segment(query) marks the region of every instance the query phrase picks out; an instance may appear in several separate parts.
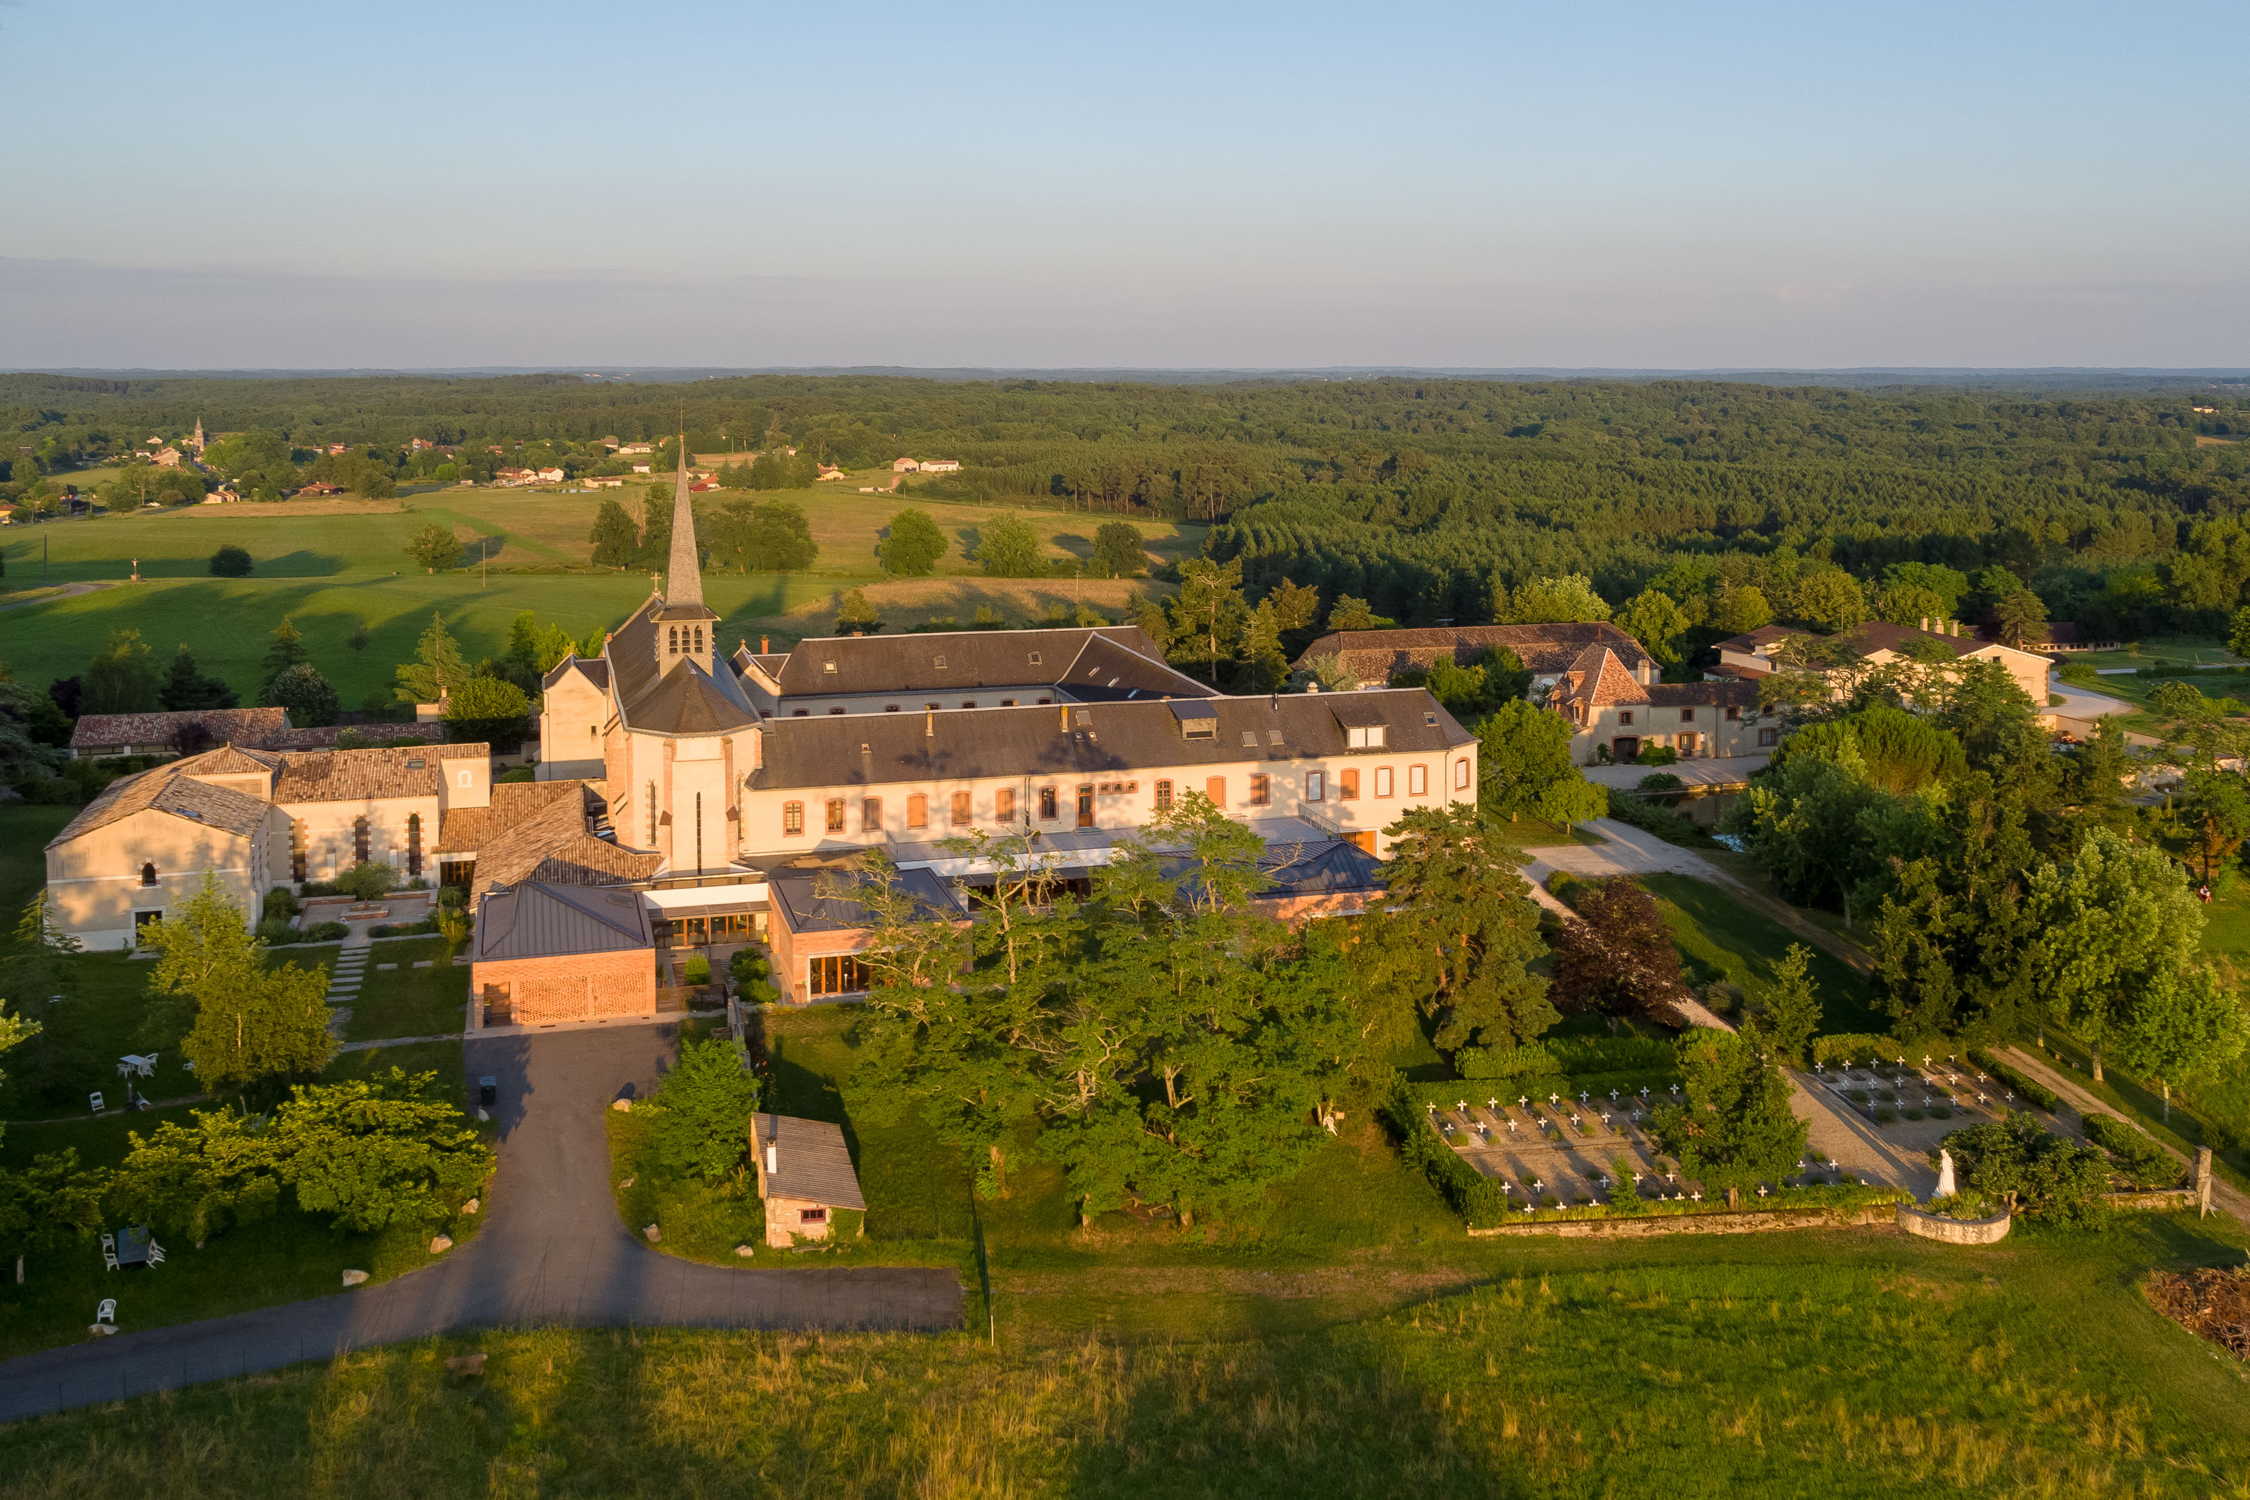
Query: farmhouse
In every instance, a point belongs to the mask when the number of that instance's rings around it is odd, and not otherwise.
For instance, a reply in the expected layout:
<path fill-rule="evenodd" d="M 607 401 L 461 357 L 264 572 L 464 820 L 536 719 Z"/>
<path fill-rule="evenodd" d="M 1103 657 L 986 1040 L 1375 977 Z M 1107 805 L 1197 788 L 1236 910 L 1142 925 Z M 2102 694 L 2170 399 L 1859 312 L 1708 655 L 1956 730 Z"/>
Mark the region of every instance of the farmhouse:
<path fill-rule="evenodd" d="M 1779 626 L 1768 626 L 1718 643 L 1715 674 L 1753 683 L 1783 671 L 1808 672 L 1824 678 L 1833 697 L 1846 697 L 1857 682 L 1874 670 L 1902 663 L 1943 663 L 1961 660 L 1996 661 L 2037 706 L 2046 704 L 2049 662 L 2042 656 L 1977 637 L 1956 621 L 1927 622 L 1929 629 L 1875 621 L 1828 637 Z"/>
<path fill-rule="evenodd" d="M 931 459 L 921 461 L 919 465 L 919 473 L 945 473 L 958 472 L 962 467 L 960 461 L 949 459 Z"/>

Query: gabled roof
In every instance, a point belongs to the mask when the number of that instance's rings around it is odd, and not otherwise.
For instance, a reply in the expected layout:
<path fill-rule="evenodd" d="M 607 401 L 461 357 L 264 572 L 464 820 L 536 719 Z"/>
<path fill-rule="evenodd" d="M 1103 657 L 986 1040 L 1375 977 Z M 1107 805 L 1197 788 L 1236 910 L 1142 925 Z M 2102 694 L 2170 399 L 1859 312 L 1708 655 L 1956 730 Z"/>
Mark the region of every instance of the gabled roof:
<path fill-rule="evenodd" d="M 561 885 L 601 885 L 649 878 L 661 864 L 660 854 L 624 848 L 590 831 L 599 802 L 583 780 L 542 783 L 504 783 L 494 786 L 494 801 L 485 818 L 456 828 L 449 813 L 440 842 L 458 851 L 476 850 L 476 891 L 481 893 L 496 885 L 516 885 L 532 880 Z"/>
<path fill-rule="evenodd" d="M 176 745 L 182 728 L 200 729 L 208 742 L 262 743 L 267 736 L 289 729 L 286 711 L 277 707 L 166 711 L 125 714 L 89 714 L 78 719 L 71 738 L 71 748 L 84 749 L 139 744 Z"/>
<path fill-rule="evenodd" d="M 282 762 L 272 795 L 280 803 L 364 800 L 438 795 L 444 773 L 443 762 L 455 759 L 489 760 L 489 744 L 477 743 L 287 752 L 278 757 Z"/>
<path fill-rule="evenodd" d="M 1787 642 L 1798 640 L 1817 643 L 1854 656 L 1864 657 L 1883 651 L 1906 654 L 1935 650 L 1957 658 L 1994 645 L 1971 634 L 1948 634 L 1880 621 L 1872 621 L 1825 637 L 1815 632 L 1772 625 L 1717 643 L 1717 651 L 1768 656 Z"/>
<path fill-rule="evenodd" d="M 1215 691 L 1165 664 L 1153 642 L 1136 626 L 1113 626 L 824 637 L 801 640 L 774 666 L 770 657 L 757 658 L 775 678 L 783 697 L 801 697 L 893 692 L 954 692 L 992 687 L 1052 684 L 1067 688 L 1074 697 L 1131 696 L 1209 696 Z"/>
<path fill-rule="evenodd" d="M 249 837 L 263 823 L 271 807 L 266 801 L 233 789 L 212 785 L 182 773 L 177 762 L 114 781 L 64 827 L 46 847 L 53 848 L 144 811 L 163 813 L 234 837 Z"/>
<path fill-rule="evenodd" d="M 761 1113 L 753 1116 L 753 1142 L 763 1194 L 847 1209 L 864 1210 L 865 1205 L 841 1127 L 831 1122 Z M 775 1171 L 764 1171 L 767 1146 L 774 1147 Z"/>
<path fill-rule="evenodd" d="M 730 677 L 724 680 L 706 671 L 696 661 L 683 657 L 627 708 L 627 722 L 633 729 L 681 735 L 718 733 L 742 728 L 758 721 L 757 712 L 741 698 Z"/>
<path fill-rule="evenodd" d="M 1088 775 L 1151 768 L 1446 750 L 1474 740 L 1424 689 L 1389 689 L 1360 692 L 1211 698 L 1217 732 L 1188 739 L 1170 701 L 1154 699 L 1073 705 L 773 719 L 764 726 L 764 764 L 750 779 L 755 789 L 814 788 L 1007 776 Z M 1349 746 L 1344 717 L 1384 727 L 1383 746 L 1356 748 Z"/>
<path fill-rule="evenodd" d="M 536 881 L 509 889 L 489 892 L 477 910 L 474 956 L 478 962 L 652 949 L 655 941 L 644 902 L 638 892 L 622 888 L 564 887 Z"/>
<path fill-rule="evenodd" d="M 1648 691 L 1606 645 L 1594 645 L 1586 648 L 1564 676 L 1558 694 L 1558 701 L 1584 704 L 1594 707 L 1649 701 Z"/>
<path fill-rule="evenodd" d="M 1301 668 L 1320 657 L 1332 657 L 1364 684 L 1384 683 L 1409 666 L 1425 668 L 1447 656 L 1464 665 L 1491 647 L 1507 647 L 1536 675 L 1560 674 L 1590 645 L 1608 646 L 1632 672 L 1655 663 L 1631 636 L 1607 622 L 1428 627 L 1334 632 L 1312 641 L 1294 663 Z"/>
<path fill-rule="evenodd" d="M 252 750 L 232 743 L 176 761 L 169 769 L 191 775 L 231 775 L 270 774 L 280 769 L 283 763 L 282 756 L 266 750 Z"/>

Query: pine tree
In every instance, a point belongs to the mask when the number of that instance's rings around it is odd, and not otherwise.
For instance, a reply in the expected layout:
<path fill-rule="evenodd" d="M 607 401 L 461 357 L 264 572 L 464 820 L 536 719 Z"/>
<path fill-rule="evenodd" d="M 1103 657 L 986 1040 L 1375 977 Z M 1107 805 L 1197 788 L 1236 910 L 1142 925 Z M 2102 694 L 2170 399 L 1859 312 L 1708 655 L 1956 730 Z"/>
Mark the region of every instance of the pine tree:
<path fill-rule="evenodd" d="M 293 667 L 309 661 L 309 652 L 292 618 L 286 616 L 271 634 L 268 647 L 261 662 L 261 702 L 266 699 L 268 685 L 282 673 Z"/>
<path fill-rule="evenodd" d="M 395 672 L 394 698 L 403 703 L 416 704 L 437 702 L 466 679 L 469 673 L 457 641 L 448 628 L 442 613 L 434 613 L 418 640 L 416 661 L 400 665 Z"/>
<path fill-rule="evenodd" d="M 590 534 L 593 564 L 600 567 L 622 568 L 633 562 L 640 541 L 639 531 L 622 505 L 615 498 L 605 497 L 600 506 Z"/>
<path fill-rule="evenodd" d="M 159 693 L 160 706 L 166 710 L 224 709 L 236 706 L 237 696 L 223 680 L 201 674 L 186 645 L 182 642 L 169 668 Z"/>
<path fill-rule="evenodd" d="M 1745 1037 L 1708 1029 L 1693 1029 L 1680 1040 L 1678 1051 L 1683 1077 L 1683 1100 L 1655 1111 L 1653 1125 L 1658 1141 L 1679 1162 L 1682 1173 L 1708 1190 L 1724 1190 L 1730 1206 L 1739 1202 L 1741 1193 L 1762 1183 L 1778 1183 L 1793 1172 L 1805 1149 L 1808 1129 L 1790 1109 L 1790 1086 L 1784 1073 Z"/>
<path fill-rule="evenodd" d="M 1810 976 L 1811 950 L 1802 943 L 1792 943 L 1774 968 L 1771 978 L 1750 996 L 1755 1021 L 1777 1056 L 1802 1064 L 1810 1044 L 1822 1024 L 1823 1010 L 1817 989 Z"/>
<path fill-rule="evenodd" d="M 863 589 L 853 588 L 844 593 L 840 601 L 835 630 L 840 635 L 872 635 L 880 632 L 883 622 L 880 614 L 868 599 Z"/>

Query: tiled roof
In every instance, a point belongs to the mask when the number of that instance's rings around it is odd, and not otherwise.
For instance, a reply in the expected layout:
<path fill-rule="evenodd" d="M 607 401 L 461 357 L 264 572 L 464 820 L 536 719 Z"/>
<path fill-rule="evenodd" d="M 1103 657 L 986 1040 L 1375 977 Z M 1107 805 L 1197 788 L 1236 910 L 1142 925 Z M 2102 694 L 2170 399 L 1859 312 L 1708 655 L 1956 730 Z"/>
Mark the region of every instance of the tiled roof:
<path fill-rule="evenodd" d="M 200 729 L 210 742 L 263 743 L 266 737 L 289 729 L 286 711 L 277 707 L 214 709 L 81 716 L 70 739 L 72 748 L 91 749 L 131 745 L 176 745 L 178 732 L 187 725 Z"/>
<path fill-rule="evenodd" d="M 534 881 L 507 890 L 490 892 L 480 904 L 476 915 L 474 956 L 479 962 L 652 949 L 655 941 L 644 902 L 638 892 L 621 888 L 565 887 Z"/>
<path fill-rule="evenodd" d="M 442 724 L 425 723 L 376 722 L 352 725 L 335 725 L 283 730 L 261 741 L 262 748 L 274 750 L 334 749 L 339 735 L 350 733 L 373 746 L 394 745 L 409 742 L 431 744 L 444 742 L 446 730 Z"/>
<path fill-rule="evenodd" d="M 1717 643 L 1717 651 L 1768 656 L 1785 643 L 1796 640 L 1822 644 L 1861 657 L 1884 651 L 1905 654 L 1934 647 L 1957 658 L 1991 645 L 1971 634 L 1952 635 L 1875 620 L 1829 636 L 1772 625 Z"/>
<path fill-rule="evenodd" d="M 765 1194 L 846 1209 L 865 1210 L 865 1205 L 841 1127 L 831 1122 L 761 1113 L 753 1116 L 753 1141 Z M 774 1147 L 775 1170 L 768 1174 L 763 1168 L 767 1146 Z"/>
<path fill-rule="evenodd" d="M 235 836 L 246 837 L 254 833 L 268 815 L 269 803 L 230 788 L 215 786 L 181 773 L 179 762 L 123 778 L 111 784 L 66 825 L 47 847 L 55 847 L 143 811 L 161 812 Z"/>
<path fill-rule="evenodd" d="M 1187 739 L 1173 704 L 1153 699 L 1073 705 L 776 719 L 766 725 L 763 766 L 750 778 L 755 789 L 806 788 L 1021 775 L 1096 774 L 1165 766 L 1217 765 L 1450 749 L 1473 739 L 1425 690 L 1401 689 L 1362 692 L 1213 698 L 1197 723 L 1217 722 L 1212 736 Z M 1347 743 L 1345 718 L 1382 724 L 1386 732 L 1383 746 L 1355 749 Z"/>
<path fill-rule="evenodd" d="M 585 781 L 505 784 L 523 788 L 554 788 L 544 798 L 521 798 L 522 814 L 501 827 L 476 849 L 476 889 L 479 894 L 496 884 L 513 886 L 532 880 L 568 885 L 602 885 L 649 878 L 662 861 L 657 853 L 625 849 L 590 832 L 590 819 L 597 804 Z M 519 804 L 514 797 L 494 804 L 505 813 L 513 813 Z M 449 830 L 444 841 L 453 841 Z"/>
<path fill-rule="evenodd" d="M 1592 645 L 1584 649 L 1561 679 L 1557 695 L 1557 704 L 1569 703 L 1597 707 L 1650 701 L 1647 690 L 1606 645 Z"/>
<path fill-rule="evenodd" d="M 1726 680 L 1653 684 L 1646 689 L 1647 700 L 1652 706 L 1663 707 L 1709 706 L 1750 708 L 1757 706 L 1759 694 L 1754 680 L 1730 679 Z"/>
<path fill-rule="evenodd" d="M 991 687 L 1054 684 L 1119 696 L 1136 689 L 1143 695 L 1209 696 L 1213 690 L 1166 665 L 1154 643 L 1136 626 L 1113 626 L 811 638 L 795 645 L 772 672 L 784 697 L 893 692 L 954 692 Z"/>
<path fill-rule="evenodd" d="M 176 761 L 169 769 L 191 775 L 228 775 L 269 774 L 280 769 L 282 761 L 280 756 L 269 751 L 229 744 Z"/>
<path fill-rule="evenodd" d="M 362 749 L 288 752 L 281 756 L 282 764 L 273 795 L 275 801 L 285 803 L 360 800 L 439 795 L 443 761 L 462 758 L 488 759 L 490 750 L 484 742 L 416 747 L 379 747 Z"/>
<path fill-rule="evenodd" d="M 488 807 L 447 807 L 443 813 L 436 853 L 473 853 L 497 840 L 511 828 L 536 816 L 555 800 L 573 800 L 583 810 L 586 800 L 585 783 L 576 781 L 494 782 Z"/>
<path fill-rule="evenodd" d="M 1634 672 L 1654 663 L 1641 646 L 1617 626 L 1604 622 L 1432 627 L 1337 632 L 1315 639 L 1296 659 L 1300 668 L 1321 657 L 1333 657 L 1364 684 L 1384 683 L 1406 667 L 1427 667 L 1448 656 L 1464 664 L 1492 647 L 1504 647 L 1513 652 L 1531 673 L 1542 675 L 1562 673 L 1588 646 L 1607 646 Z"/>

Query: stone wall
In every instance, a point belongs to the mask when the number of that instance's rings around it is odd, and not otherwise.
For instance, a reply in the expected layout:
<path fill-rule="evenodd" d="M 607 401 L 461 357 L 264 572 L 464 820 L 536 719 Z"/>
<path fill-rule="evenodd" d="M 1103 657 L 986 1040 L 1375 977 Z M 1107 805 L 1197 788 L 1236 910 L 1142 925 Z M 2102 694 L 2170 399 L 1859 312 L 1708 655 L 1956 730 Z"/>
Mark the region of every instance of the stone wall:
<path fill-rule="evenodd" d="M 1983 1245 L 1995 1243 L 2007 1236 L 2012 1227 L 2012 1215 L 2007 1212 L 1977 1220 L 1959 1220 L 1925 1212 L 1906 1204 L 1896 1206 L 1897 1226 L 1908 1235 L 1960 1245 Z"/>
<path fill-rule="evenodd" d="M 1752 1210 L 1656 1216 L 1542 1221 L 1530 1218 L 1527 1222 L 1468 1228 L 1467 1234 L 1476 1237 L 1544 1234 L 1565 1237 L 1628 1238 L 1683 1234 L 1725 1234 L 1820 1228 L 1866 1227 L 1892 1222 L 1892 1205 L 1878 1204 L 1848 1209 Z"/>

